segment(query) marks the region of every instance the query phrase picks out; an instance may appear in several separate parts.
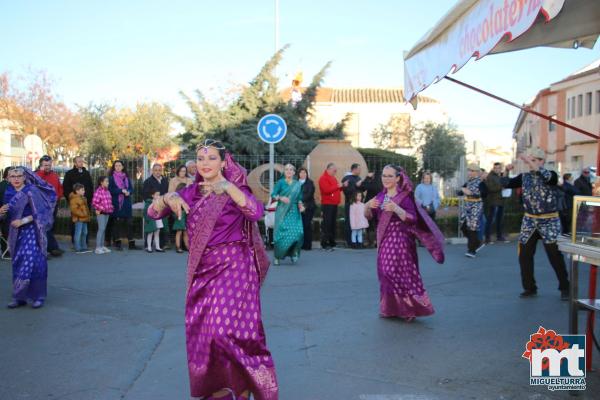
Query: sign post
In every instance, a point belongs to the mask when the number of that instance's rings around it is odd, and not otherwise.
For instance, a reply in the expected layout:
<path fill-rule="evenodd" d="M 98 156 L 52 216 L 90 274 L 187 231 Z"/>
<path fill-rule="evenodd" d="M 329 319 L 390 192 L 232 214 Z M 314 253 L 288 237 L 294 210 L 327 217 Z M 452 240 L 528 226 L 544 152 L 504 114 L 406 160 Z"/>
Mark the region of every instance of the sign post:
<path fill-rule="evenodd" d="M 269 144 L 269 194 L 272 193 L 274 186 L 274 144 L 278 143 L 285 138 L 287 131 L 287 126 L 285 120 L 278 115 L 274 114 L 268 114 L 262 117 L 257 126 L 258 137 L 264 142 Z"/>

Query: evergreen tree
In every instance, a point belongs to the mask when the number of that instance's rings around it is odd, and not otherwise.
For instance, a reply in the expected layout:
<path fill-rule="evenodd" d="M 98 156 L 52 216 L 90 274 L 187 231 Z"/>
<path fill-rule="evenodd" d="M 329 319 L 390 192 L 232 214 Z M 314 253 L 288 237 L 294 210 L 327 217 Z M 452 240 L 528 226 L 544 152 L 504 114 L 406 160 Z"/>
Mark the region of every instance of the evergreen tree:
<path fill-rule="evenodd" d="M 278 154 L 306 155 L 315 147 L 318 139 L 331 138 L 343 139 L 344 119 L 330 129 L 311 128 L 308 124 L 309 111 L 315 100 L 317 91 L 331 63 L 328 63 L 317 73 L 303 95 L 303 99 L 296 106 L 284 101 L 277 90 L 277 79 L 274 72 L 288 46 L 285 46 L 271 57 L 264 65 L 256 76 L 234 101 L 222 108 L 207 100 L 200 91 L 196 91 L 197 101 L 182 93 L 192 113 L 192 117 L 176 116 L 177 120 L 183 125 L 185 132 L 180 137 L 181 141 L 191 149 L 208 137 L 220 140 L 232 153 L 239 154 L 259 155 L 268 154 L 269 146 L 259 139 L 256 131 L 259 120 L 266 114 L 273 113 L 280 115 L 286 122 L 289 129 L 284 140 L 274 146 Z"/>

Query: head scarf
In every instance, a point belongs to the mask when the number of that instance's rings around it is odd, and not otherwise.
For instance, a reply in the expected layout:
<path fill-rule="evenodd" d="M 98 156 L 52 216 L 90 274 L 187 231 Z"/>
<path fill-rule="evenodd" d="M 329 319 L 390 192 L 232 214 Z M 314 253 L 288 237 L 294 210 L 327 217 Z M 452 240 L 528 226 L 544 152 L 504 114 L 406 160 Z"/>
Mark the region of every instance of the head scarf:
<path fill-rule="evenodd" d="M 32 214 L 36 228 L 36 235 L 43 254 L 46 254 L 46 231 L 50 229 L 54 223 L 54 219 L 53 215 L 57 200 L 57 196 L 54 188 L 26 167 L 15 167 L 23 170 L 24 178 L 24 186 L 21 191 L 17 191 L 11 184 L 7 189 L 5 198 L 11 205 L 10 215 L 13 220 L 22 218 L 26 206 L 30 205 Z M 15 250 L 17 237 L 16 230 L 12 230 L 9 236 L 9 244 L 12 253 Z"/>
<path fill-rule="evenodd" d="M 443 263 L 445 258 L 444 253 L 444 237 L 436 224 L 427 213 L 426 210 L 415 204 L 417 212 L 414 233 L 418 240 L 424 245 L 436 262 Z M 402 195 L 410 197 L 413 202 L 415 202 L 414 197 L 413 184 L 403 168 L 399 167 L 393 167 L 398 169 L 398 175 L 401 178 L 397 185 L 397 192 Z M 385 196 L 387 191 L 385 188 L 381 193 Z"/>
<path fill-rule="evenodd" d="M 113 178 L 117 187 L 122 190 L 124 189 L 129 190 L 129 182 L 127 174 L 123 171 L 118 171 L 114 170 L 113 173 Z M 118 196 L 119 210 L 123 207 L 125 196 L 121 191 Z"/>
<path fill-rule="evenodd" d="M 260 278 L 261 284 L 265 279 L 270 265 L 270 261 L 263 242 L 257 223 L 246 220 L 244 228 L 248 241 L 253 253 L 256 268 Z M 243 188 L 251 192 L 251 190 L 248 185 L 246 169 L 236 162 L 232 155 L 228 152 L 225 153 L 225 165 L 222 173 L 226 180 L 240 188 Z M 198 193 L 197 185 L 205 179 L 197 172 L 193 192 Z"/>

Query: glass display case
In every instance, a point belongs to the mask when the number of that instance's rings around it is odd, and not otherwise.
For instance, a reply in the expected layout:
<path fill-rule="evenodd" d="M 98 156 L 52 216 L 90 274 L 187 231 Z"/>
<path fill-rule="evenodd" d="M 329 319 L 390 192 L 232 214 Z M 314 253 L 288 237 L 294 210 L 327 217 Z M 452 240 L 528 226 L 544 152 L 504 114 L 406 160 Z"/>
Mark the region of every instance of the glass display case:
<path fill-rule="evenodd" d="M 572 242 L 575 243 L 595 247 L 600 249 L 600 197 L 588 196 L 575 196 L 573 200 L 572 223 L 571 231 L 572 233 Z"/>
<path fill-rule="evenodd" d="M 558 249 L 570 259 L 570 296 L 569 319 L 569 334 L 578 334 L 578 314 L 580 310 L 600 312 L 600 300 L 595 298 L 595 289 L 591 290 L 592 298 L 579 298 L 579 264 L 589 264 L 594 272 L 590 274 L 589 288 L 595 288 L 595 276 L 596 266 L 600 265 L 600 197 L 586 196 L 575 196 L 573 200 L 572 229 L 572 237 L 570 241 L 565 238 L 558 239 Z"/>

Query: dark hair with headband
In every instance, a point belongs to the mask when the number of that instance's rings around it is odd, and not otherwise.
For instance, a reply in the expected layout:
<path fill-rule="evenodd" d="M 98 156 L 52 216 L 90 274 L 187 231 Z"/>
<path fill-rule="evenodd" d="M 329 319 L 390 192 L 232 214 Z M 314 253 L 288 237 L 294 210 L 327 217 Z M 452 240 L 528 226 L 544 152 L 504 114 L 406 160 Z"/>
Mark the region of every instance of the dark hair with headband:
<path fill-rule="evenodd" d="M 197 152 L 201 150 L 202 149 L 207 149 L 211 147 L 217 150 L 222 162 L 225 158 L 226 152 L 226 148 L 220 141 L 212 139 L 205 139 L 202 143 L 198 144 L 196 151 Z"/>

